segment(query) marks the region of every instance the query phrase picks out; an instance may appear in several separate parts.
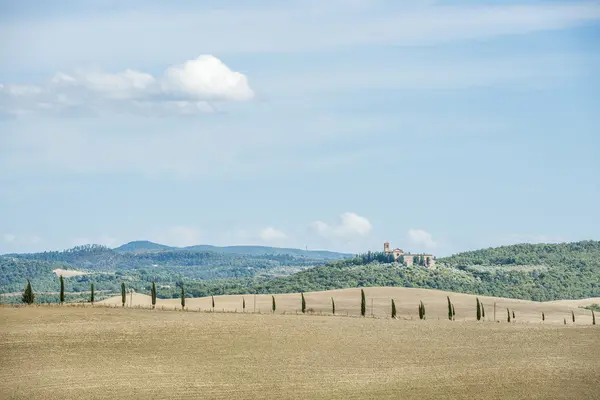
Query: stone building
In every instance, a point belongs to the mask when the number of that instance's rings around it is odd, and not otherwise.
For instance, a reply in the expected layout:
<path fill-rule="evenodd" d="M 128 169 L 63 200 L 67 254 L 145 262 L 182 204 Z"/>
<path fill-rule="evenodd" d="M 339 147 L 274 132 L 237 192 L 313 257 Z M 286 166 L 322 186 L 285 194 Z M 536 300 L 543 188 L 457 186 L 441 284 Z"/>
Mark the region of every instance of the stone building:
<path fill-rule="evenodd" d="M 431 254 L 424 254 L 426 253 L 417 254 L 405 253 L 401 248 L 396 248 L 392 250 L 389 242 L 384 242 L 384 253 L 389 254 L 393 254 L 395 260 L 402 258 L 404 262 L 407 266 L 413 265 L 415 258 L 419 258 L 424 260 L 425 266 L 430 267 L 435 264 L 435 257 Z"/>

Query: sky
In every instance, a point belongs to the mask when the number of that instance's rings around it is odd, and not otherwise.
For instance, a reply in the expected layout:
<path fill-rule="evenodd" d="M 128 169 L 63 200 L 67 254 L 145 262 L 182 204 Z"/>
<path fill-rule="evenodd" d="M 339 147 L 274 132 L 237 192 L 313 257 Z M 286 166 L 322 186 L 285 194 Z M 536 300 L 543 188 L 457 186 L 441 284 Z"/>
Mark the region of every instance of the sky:
<path fill-rule="evenodd" d="M 489 1 L 317 0 L 125 1 L 0 1 L 0 253 L 58 250 L 92 242 L 112 247 L 134 240 L 150 240 L 175 246 L 251 244 L 355 252 L 382 249 L 384 240 L 407 251 L 447 255 L 467 250 L 508 244 L 600 239 L 600 1 Z"/>

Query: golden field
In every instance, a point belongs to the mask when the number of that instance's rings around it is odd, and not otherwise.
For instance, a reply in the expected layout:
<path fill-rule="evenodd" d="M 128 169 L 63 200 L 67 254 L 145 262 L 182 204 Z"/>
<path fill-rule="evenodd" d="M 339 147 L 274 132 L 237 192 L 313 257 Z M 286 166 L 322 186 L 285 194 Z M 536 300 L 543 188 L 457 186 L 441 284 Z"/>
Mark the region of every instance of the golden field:
<path fill-rule="evenodd" d="M 357 289 L 306 294 L 307 307 L 324 312 L 329 310 L 328 301 L 333 294 L 342 316 L 294 315 L 300 295 L 276 295 L 278 310 L 276 315 L 269 314 L 270 296 L 256 296 L 262 314 L 192 312 L 193 307 L 210 306 L 210 299 L 188 299 L 189 312 L 160 311 L 161 306 L 176 306 L 179 300 L 159 300 L 159 310 L 98 306 L 52 306 L 0 307 L 0 398 L 5 399 L 143 399 L 442 399 L 600 399 L 600 326 L 584 325 L 587 313 L 561 303 L 535 303 L 501 299 L 515 309 L 518 323 L 476 322 L 461 315 L 474 310 L 475 306 L 468 295 L 450 294 L 456 306 L 457 321 L 446 321 L 444 307 L 445 293 L 418 289 L 366 288 L 367 304 L 373 298 L 375 318 L 344 317 L 358 314 Z M 385 296 L 404 294 L 404 298 L 397 298 L 400 320 L 387 318 Z M 417 298 L 426 303 L 428 320 L 420 322 L 416 316 Z M 225 308 L 236 303 L 236 296 L 215 297 L 216 308 Z M 556 322 L 542 324 L 535 317 L 542 306 L 549 317 L 557 313 Z M 570 316 L 570 309 L 576 310 L 577 322 L 563 325 L 563 318 Z M 248 310 L 253 307 L 253 296 L 246 296 Z"/>
<path fill-rule="evenodd" d="M 427 319 L 447 319 L 447 295 L 455 306 L 456 321 L 476 321 L 476 296 L 473 295 L 426 289 L 391 287 L 369 287 L 364 289 L 367 302 L 367 315 L 379 318 L 389 318 L 391 314 L 391 299 L 395 300 L 398 319 L 418 319 L 418 305 L 421 300 L 425 305 Z M 563 324 L 565 319 L 571 324 L 573 311 L 576 317 L 576 325 L 592 324 L 591 311 L 579 307 L 596 303 L 600 304 L 600 298 L 577 300 L 564 300 L 548 302 L 537 302 L 514 299 L 478 296 L 484 305 L 487 321 L 493 321 L 494 303 L 496 303 L 496 320 L 507 321 L 507 308 L 515 312 L 517 322 L 537 323 L 541 321 L 541 313 L 545 312 L 546 324 Z M 331 297 L 335 302 L 337 315 L 360 316 L 360 288 L 325 291 L 305 293 L 306 306 L 317 314 L 332 314 Z M 246 312 L 271 313 L 272 295 L 227 295 L 215 297 L 215 311 L 224 312 L 242 312 L 243 298 L 246 302 Z M 277 314 L 301 313 L 301 294 L 275 294 Z M 210 297 L 186 299 L 186 308 L 190 311 L 210 311 L 212 306 Z M 180 309 L 180 299 L 157 299 L 156 308 L 172 309 Z M 151 297 L 145 294 L 133 293 L 133 306 L 151 307 Z M 100 304 L 121 306 L 122 302 L 120 295 L 101 301 Z M 127 306 L 132 298 L 127 294 Z M 598 321 L 600 325 L 600 315 L 597 315 Z"/>

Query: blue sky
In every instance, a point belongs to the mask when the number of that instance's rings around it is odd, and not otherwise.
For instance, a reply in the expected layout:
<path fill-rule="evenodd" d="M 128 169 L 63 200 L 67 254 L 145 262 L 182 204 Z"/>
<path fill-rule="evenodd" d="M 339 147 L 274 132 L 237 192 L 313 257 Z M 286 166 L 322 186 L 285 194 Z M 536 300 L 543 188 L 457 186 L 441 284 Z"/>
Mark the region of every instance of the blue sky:
<path fill-rule="evenodd" d="M 0 253 L 68 248 L 85 242 L 115 246 L 131 240 L 146 239 L 173 245 L 210 244 L 258 244 L 356 252 L 381 248 L 385 239 L 407 251 L 426 251 L 444 255 L 464 250 L 522 242 L 549 242 L 600 239 L 600 75 L 600 1 L 452 1 L 216 1 L 101 1 L 0 1 L 0 218 Z"/>

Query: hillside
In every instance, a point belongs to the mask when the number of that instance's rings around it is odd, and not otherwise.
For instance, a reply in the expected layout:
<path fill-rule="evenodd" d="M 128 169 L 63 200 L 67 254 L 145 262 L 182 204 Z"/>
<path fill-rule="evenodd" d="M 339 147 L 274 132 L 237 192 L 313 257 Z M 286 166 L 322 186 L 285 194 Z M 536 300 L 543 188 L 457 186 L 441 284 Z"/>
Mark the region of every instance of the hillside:
<path fill-rule="evenodd" d="M 420 300 L 425 304 L 428 319 L 437 320 L 447 320 L 447 297 L 450 297 L 456 312 L 456 321 L 476 321 L 476 295 L 428 289 L 392 287 L 370 287 L 364 289 L 367 302 L 367 314 L 380 318 L 389 318 L 391 314 L 391 298 L 396 302 L 398 319 L 418 320 L 418 307 Z M 565 318 L 571 321 L 571 311 L 575 313 L 577 325 L 588 325 L 592 324 L 591 311 L 579 307 L 600 302 L 600 298 L 591 298 L 572 303 L 568 301 L 548 302 L 540 302 L 488 296 L 478 296 L 485 308 L 485 321 L 493 321 L 494 313 L 494 304 L 496 304 L 496 320 L 506 322 L 506 308 L 514 311 L 519 323 L 541 323 L 541 313 L 545 312 L 545 323 L 550 324 L 562 324 Z M 330 315 L 332 311 L 331 301 L 332 297 L 336 305 L 336 314 L 344 316 L 360 316 L 360 288 L 353 288 L 304 293 L 307 309 L 314 313 Z M 243 312 L 243 298 L 246 303 L 246 312 L 271 313 L 272 295 L 226 295 L 214 297 L 216 310 L 230 312 Z M 276 313 L 301 313 L 301 298 L 299 293 L 286 293 L 274 295 L 276 302 Z M 212 308 L 211 297 L 186 298 L 186 307 L 191 311 L 208 310 Z M 151 307 L 151 296 L 137 293 L 127 299 L 127 305 Z M 157 299 L 157 308 L 180 309 L 180 299 Z M 122 301 L 120 296 L 115 296 L 99 302 L 102 304 L 121 305 Z"/>
<path fill-rule="evenodd" d="M 58 269 L 73 271 L 65 282 L 65 289 L 70 292 L 79 292 L 89 290 L 92 281 L 97 291 L 105 290 L 118 291 L 122 281 L 126 281 L 129 286 L 139 290 L 144 290 L 152 280 L 165 287 L 175 287 L 180 281 L 193 282 L 226 278 L 269 277 L 287 275 L 312 266 L 325 264 L 333 257 L 341 257 L 341 253 L 315 252 L 302 252 L 297 249 L 298 255 L 289 254 L 285 249 L 250 247 L 237 247 L 233 250 L 213 251 L 203 251 L 198 247 L 191 249 L 175 249 L 149 242 L 132 242 L 116 250 L 97 245 L 80 246 L 64 251 L 56 251 L 0 256 L 0 294 L 21 291 L 27 279 L 31 279 L 34 289 L 38 292 L 54 292 L 58 290 L 58 279 L 51 271 Z"/>
<path fill-rule="evenodd" d="M 356 258 L 333 262 L 298 272 L 292 275 L 267 279 L 227 279 L 214 281 L 190 283 L 186 285 L 189 294 L 198 297 L 214 294 L 270 293 L 283 293 L 377 286 L 392 286 L 439 289 L 456 292 L 541 301 L 600 297 L 600 242 L 585 242 L 550 245 L 517 245 L 458 254 L 451 257 L 438 259 L 434 269 L 420 266 L 405 266 L 398 263 L 389 263 L 387 255 L 380 253 L 369 253 Z M 164 297 L 177 297 L 178 291 L 162 291 Z"/>
<path fill-rule="evenodd" d="M 282 248 L 266 246 L 237 245 L 233 246 L 193 245 L 195 246 L 179 247 L 168 246 L 148 241 L 133 241 L 113 249 L 117 252 L 122 253 L 134 253 L 168 251 L 208 252 L 215 253 L 223 253 L 253 256 L 272 255 L 280 256 L 285 255 L 310 258 L 313 259 L 340 259 L 352 257 L 352 254 L 327 251 L 325 250 L 306 250 L 291 248 Z"/>

